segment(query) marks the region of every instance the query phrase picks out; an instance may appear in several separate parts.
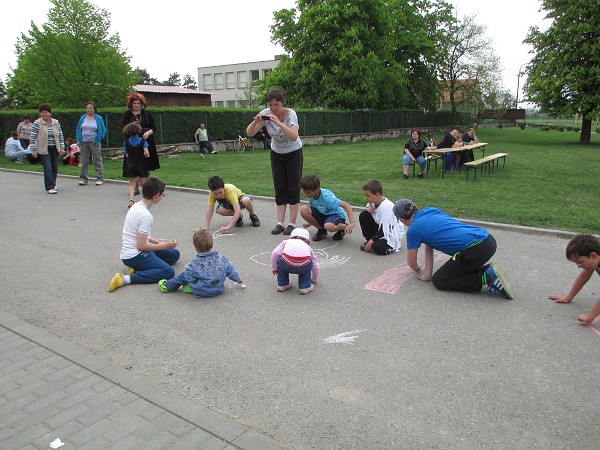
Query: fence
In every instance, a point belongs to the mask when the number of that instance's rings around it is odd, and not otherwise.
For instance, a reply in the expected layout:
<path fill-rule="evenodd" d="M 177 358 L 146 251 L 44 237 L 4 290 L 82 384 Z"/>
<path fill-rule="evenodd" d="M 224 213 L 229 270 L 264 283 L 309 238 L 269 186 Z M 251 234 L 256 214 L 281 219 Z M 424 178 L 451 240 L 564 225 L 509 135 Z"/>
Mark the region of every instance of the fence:
<path fill-rule="evenodd" d="M 472 119 L 470 113 L 453 113 L 449 111 L 428 112 L 417 110 L 353 111 L 297 110 L 301 136 L 381 132 L 392 129 L 409 129 L 415 127 L 445 129 L 452 125 L 471 125 Z M 211 140 L 226 140 L 236 138 L 238 130 L 244 130 L 256 114 L 256 110 L 225 108 L 147 108 L 155 117 L 157 128 L 154 136 L 158 144 L 170 144 L 194 141 L 193 136 L 200 122 L 205 123 Z M 107 133 L 102 143 L 103 147 L 120 147 L 123 141 L 122 124 L 123 111 L 113 108 L 98 112 L 106 123 Z M 0 129 L 6 139 L 10 136 L 10 132 L 15 130 L 23 115 L 28 113 L 33 122 L 38 116 L 38 111 L 1 111 L 0 116 Z M 83 111 L 64 111 L 54 110 L 53 115 L 61 124 L 65 137 L 75 137 L 76 126 Z"/>

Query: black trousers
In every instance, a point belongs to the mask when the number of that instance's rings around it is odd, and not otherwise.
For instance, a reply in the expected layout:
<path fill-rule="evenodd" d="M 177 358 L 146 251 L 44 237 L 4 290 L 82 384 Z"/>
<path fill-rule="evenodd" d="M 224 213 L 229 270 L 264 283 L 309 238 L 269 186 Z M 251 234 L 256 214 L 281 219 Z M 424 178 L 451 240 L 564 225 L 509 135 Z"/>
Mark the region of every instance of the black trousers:
<path fill-rule="evenodd" d="M 392 248 L 388 245 L 387 241 L 383 236 L 383 232 L 379 224 L 376 223 L 372 215 L 367 210 L 363 210 L 359 215 L 359 222 L 363 236 L 367 241 L 372 239 L 374 243 L 372 247 L 372 252 L 378 255 L 386 255 L 392 252 Z"/>
<path fill-rule="evenodd" d="M 301 149 L 285 154 L 279 154 L 273 151 L 270 154 L 271 167 L 275 193 L 276 205 L 294 205 L 300 203 L 300 181 L 302 176 L 303 162 L 303 158 L 302 147 Z"/>
<path fill-rule="evenodd" d="M 481 291 L 483 285 L 482 281 L 483 267 L 492 257 L 496 251 L 497 245 L 494 237 L 490 234 L 487 238 L 477 245 L 467 248 L 458 252 L 453 256 L 433 274 L 432 283 L 438 290 L 468 292 L 477 292 Z"/>

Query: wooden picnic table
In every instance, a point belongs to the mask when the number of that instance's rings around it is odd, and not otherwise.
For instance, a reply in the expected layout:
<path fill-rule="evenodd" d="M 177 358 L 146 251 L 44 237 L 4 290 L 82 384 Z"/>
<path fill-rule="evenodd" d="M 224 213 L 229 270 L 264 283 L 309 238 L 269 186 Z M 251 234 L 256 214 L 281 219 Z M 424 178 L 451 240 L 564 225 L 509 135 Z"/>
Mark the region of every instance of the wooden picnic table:
<path fill-rule="evenodd" d="M 434 161 L 437 167 L 437 160 L 440 159 L 442 160 L 442 178 L 444 178 L 445 172 L 445 163 L 446 153 L 457 153 L 465 150 L 482 149 L 482 156 L 485 156 L 485 146 L 489 144 L 487 143 L 480 142 L 476 144 L 470 144 L 458 147 L 446 148 L 427 149 L 422 152 L 431 158 L 426 158 L 427 162 L 427 178 L 428 176 L 430 161 Z"/>

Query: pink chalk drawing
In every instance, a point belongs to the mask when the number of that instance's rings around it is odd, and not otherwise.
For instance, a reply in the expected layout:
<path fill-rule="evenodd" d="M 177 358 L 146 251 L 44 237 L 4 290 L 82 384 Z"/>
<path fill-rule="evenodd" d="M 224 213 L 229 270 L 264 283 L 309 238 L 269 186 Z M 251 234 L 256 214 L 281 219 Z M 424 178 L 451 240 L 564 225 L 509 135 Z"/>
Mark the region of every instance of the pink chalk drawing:
<path fill-rule="evenodd" d="M 415 272 L 406 264 L 402 264 L 402 265 L 389 269 L 382 274 L 365 285 L 365 289 L 388 294 L 395 294 L 401 286 L 409 279 L 415 275 Z M 441 259 L 445 261 L 448 257 L 444 254 L 439 252 L 434 252 L 434 262 L 439 262 Z"/>
<path fill-rule="evenodd" d="M 588 324 L 578 321 L 576 322 L 578 323 L 585 326 L 591 330 L 593 332 L 599 336 L 600 336 L 600 331 L 595 327 L 592 325 L 598 322 L 600 322 L 600 316 L 598 317 L 591 322 L 593 323 Z"/>

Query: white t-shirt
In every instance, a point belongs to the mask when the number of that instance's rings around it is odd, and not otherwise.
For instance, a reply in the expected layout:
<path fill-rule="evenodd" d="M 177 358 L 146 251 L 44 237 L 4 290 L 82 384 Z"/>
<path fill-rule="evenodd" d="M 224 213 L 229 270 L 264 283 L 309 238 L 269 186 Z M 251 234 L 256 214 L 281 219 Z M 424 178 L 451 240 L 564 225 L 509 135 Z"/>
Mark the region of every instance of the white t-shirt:
<path fill-rule="evenodd" d="M 263 121 L 271 138 L 271 149 L 275 152 L 281 154 L 287 154 L 302 148 L 302 143 L 299 136 L 295 141 L 290 141 L 285 135 L 281 128 L 270 121 Z M 299 129 L 297 114 L 294 110 L 288 108 L 286 111 L 286 116 L 283 122 L 288 128 L 292 125 Z M 270 108 L 263 109 L 260 114 L 265 115 L 271 114 Z"/>
<path fill-rule="evenodd" d="M 143 201 L 139 201 L 130 208 L 126 216 L 122 233 L 122 248 L 120 254 L 120 259 L 130 259 L 138 255 L 140 252 L 137 247 L 137 237 L 138 233 L 146 234 L 150 238 L 153 220 L 153 217 L 146 206 Z"/>

